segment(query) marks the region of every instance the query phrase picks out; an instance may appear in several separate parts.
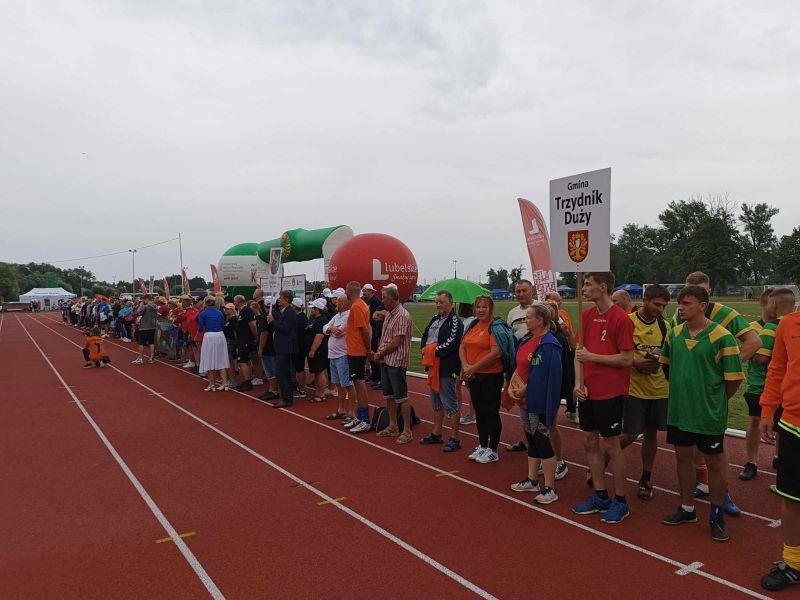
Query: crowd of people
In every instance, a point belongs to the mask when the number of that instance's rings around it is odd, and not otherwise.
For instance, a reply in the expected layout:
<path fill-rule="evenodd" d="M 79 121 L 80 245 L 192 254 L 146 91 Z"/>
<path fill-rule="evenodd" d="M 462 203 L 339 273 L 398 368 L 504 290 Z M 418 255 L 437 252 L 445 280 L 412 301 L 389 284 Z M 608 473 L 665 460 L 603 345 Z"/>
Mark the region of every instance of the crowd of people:
<path fill-rule="evenodd" d="M 648 285 L 637 307 L 627 293 L 614 292 L 612 273 L 586 273 L 582 293 L 590 305 L 580 316 L 580 340 L 557 292 L 534 302 L 534 286 L 524 278 L 514 285 L 518 303 L 505 318 L 496 315 L 493 298 L 479 295 L 473 303 L 456 306 L 449 291 L 436 295 L 435 312 L 421 335 L 420 347 L 434 414 L 433 429 L 418 442 L 450 453 L 462 450 L 461 427 L 475 422 L 479 443 L 467 456 L 480 465 L 500 461 L 501 410 L 517 406 L 524 436 L 507 450 L 527 453 L 527 471 L 510 489 L 519 493 L 535 493 L 534 502 L 547 505 L 558 500 L 557 482 L 568 474 L 556 419 L 561 406 L 582 431 L 587 464 L 586 481 L 593 493 L 571 508 L 578 515 L 599 514 L 602 523 L 620 523 L 632 513 L 626 494 L 626 448 L 641 439 L 642 469 L 636 494 L 641 501 L 651 500 L 659 430 L 674 447 L 681 503 L 662 523 L 673 526 L 698 522 L 695 498 L 709 497 L 710 538 L 721 543 L 729 539 L 724 517 L 742 514 L 728 490 L 725 445 L 729 401 L 745 379 L 750 421 L 747 432 L 748 461 L 739 477 L 746 482 L 758 476 L 757 451 L 761 440 L 776 445 L 777 480 L 772 490 L 783 498 L 784 557 L 761 581 L 771 591 L 800 581 L 800 347 L 800 313 L 794 313 L 795 293 L 785 288 L 766 290 L 761 298 L 762 318 L 751 323 L 727 305 L 710 301 L 710 278 L 699 272 L 688 275 L 671 321 L 664 316 L 672 296 L 664 286 Z M 407 374 L 412 342 L 412 320 L 393 284 L 381 289 L 351 281 L 344 289 L 327 290 L 308 304 L 284 290 L 273 299 L 257 289 L 251 299 L 212 294 L 200 299 L 144 296 L 136 301 L 80 299 L 60 306 L 65 322 L 91 331 L 94 344 L 111 334 L 140 346 L 135 363 L 155 362 L 154 334 L 157 316 L 168 317 L 178 362 L 207 379 L 205 392 L 250 391 L 265 386 L 259 398 L 277 408 L 291 407 L 298 397 L 316 403 L 333 396 L 338 406 L 326 419 L 339 422 L 354 435 L 375 431 L 377 436 L 395 438 L 397 445 L 412 442 L 415 419 L 408 396 Z M 367 385 L 382 391 L 387 419 L 381 427 L 370 416 Z M 92 351 L 87 340 L 86 366 L 103 366 L 106 354 Z M 463 396 L 468 390 L 470 411 L 462 415 Z"/>

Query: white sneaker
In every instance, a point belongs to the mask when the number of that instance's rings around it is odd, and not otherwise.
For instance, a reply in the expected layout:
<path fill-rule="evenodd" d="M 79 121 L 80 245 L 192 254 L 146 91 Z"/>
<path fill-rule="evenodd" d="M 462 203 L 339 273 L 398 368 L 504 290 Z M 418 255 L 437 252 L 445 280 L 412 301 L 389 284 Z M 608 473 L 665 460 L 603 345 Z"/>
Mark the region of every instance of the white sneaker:
<path fill-rule="evenodd" d="M 534 501 L 539 504 L 549 504 L 554 502 L 559 499 L 555 489 L 551 488 L 545 487 L 540 494 L 535 497 Z"/>
<path fill-rule="evenodd" d="M 469 460 L 473 460 L 474 461 L 476 460 L 488 449 L 483 447 L 479 445 L 480 446 L 476 446 L 475 450 L 468 457 Z"/>
<path fill-rule="evenodd" d="M 354 418 L 345 422 L 343 425 L 344 428 L 348 429 L 352 428 L 361 423 L 357 418 Z"/>
<path fill-rule="evenodd" d="M 358 434 L 363 433 L 369 431 L 371 427 L 370 423 L 360 420 L 358 424 L 350 428 L 350 433 L 354 434 Z"/>
<path fill-rule="evenodd" d="M 468 415 L 462 415 L 459 419 L 460 424 L 465 425 L 474 424 L 476 423 L 476 419 L 474 416 Z"/>
<path fill-rule="evenodd" d="M 494 451 L 490 449 L 485 449 L 484 453 L 475 459 L 479 464 L 485 464 L 499 461 L 499 455 Z"/>
<path fill-rule="evenodd" d="M 190 369 L 195 367 L 196 365 L 191 360 L 184 364 L 182 368 L 186 369 Z"/>
<path fill-rule="evenodd" d="M 132 361 L 132 364 L 144 364 L 144 362 L 142 358 L 138 357 Z"/>
<path fill-rule="evenodd" d="M 569 470 L 568 466 L 564 460 L 557 462 L 555 474 L 555 479 L 560 480 L 565 477 Z"/>
<path fill-rule="evenodd" d="M 324 393 L 325 397 L 326 396 L 338 397 L 338 390 L 334 389 L 326 389 Z"/>
<path fill-rule="evenodd" d="M 120 339 L 123 342 L 130 343 L 132 339 L 124 337 Z"/>
<path fill-rule="evenodd" d="M 525 477 L 524 479 L 511 485 L 510 488 L 512 491 L 519 492 L 540 492 L 539 482 Z"/>
<path fill-rule="evenodd" d="M 253 378 L 251 381 L 252 385 L 263 385 L 264 381 L 262 379 L 258 378 Z"/>

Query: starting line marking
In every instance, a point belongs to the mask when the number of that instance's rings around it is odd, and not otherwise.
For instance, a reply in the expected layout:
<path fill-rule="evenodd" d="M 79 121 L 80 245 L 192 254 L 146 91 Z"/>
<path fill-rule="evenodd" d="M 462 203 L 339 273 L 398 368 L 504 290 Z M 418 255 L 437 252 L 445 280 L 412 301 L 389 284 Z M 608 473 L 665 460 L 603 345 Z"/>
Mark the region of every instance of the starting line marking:
<path fill-rule="evenodd" d="M 443 477 L 459 473 L 459 470 L 451 470 L 453 471 L 448 471 L 435 474 L 435 477 Z"/>
<path fill-rule="evenodd" d="M 321 506 L 331 504 L 335 502 L 337 503 L 347 499 L 347 497 L 343 496 L 341 497 L 340 497 L 329 499 L 324 500 L 317 503 L 318 506 Z"/>
<path fill-rule="evenodd" d="M 583 531 L 678 568 L 685 569 L 690 566 L 668 557 L 607 533 L 561 515 L 527 503 L 519 499 L 476 482 L 457 475 L 451 475 L 455 480 L 538 513 L 542 514 Z M 461 577 L 449 569 L 347 507 L 334 501 L 336 506 L 377 532 L 382 534 L 438 570 L 446 574 L 480 596 L 486 598 L 494 598 L 490 594 Z M 284 413 L 339 434 L 435 472 L 444 473 L 440 468 L 382 446 L 361 437 L 354 437 L 346 432 L 296 412 L 280 409 Z M 242 449 L 305 487 L 305 482 L 247 446 L 163 395 L 158 395 L 161 399 Z M 689 572 L 754 598 L 769 600 L 769 597 L 729 580 L 695 568 Z M 148 390 L 153 391 L 150 387 L 112 365 L 115 371 Z M 78 344 L 44 324 L 36 320 L 36 322 L 76 347 L 80 347 Z M 309 491 L 323 498 L 334 500 L 322 492 L 308 486 Z M 263 404 L 267 403 L 237 390 L 232 391 L 250 400 L 255 400 Z M 180 372 L 181 368 L 166 363 L 161 363 Z M 112 344 L 126 350 L 132 351 L 118 344 Z"/>
<path fill-rule="evenodd" d="M 196 532 L 186 532 L 188 533 L 183 533 L 178 535 L 178 537 L 183 539 L 196 535 Z M 174 541 L 171 537 L 166 537 L 158 540 L 155 540 L 155 543 L 160 544 L 162 543 Z"/>
<path fill-rule="evenodd" d="M 702 567 L 703 567 L 704 563 L 697 561 L 695 561 L 676 571 L 675 572 L 677 575 L 684 576 L 697 571 Z"/>

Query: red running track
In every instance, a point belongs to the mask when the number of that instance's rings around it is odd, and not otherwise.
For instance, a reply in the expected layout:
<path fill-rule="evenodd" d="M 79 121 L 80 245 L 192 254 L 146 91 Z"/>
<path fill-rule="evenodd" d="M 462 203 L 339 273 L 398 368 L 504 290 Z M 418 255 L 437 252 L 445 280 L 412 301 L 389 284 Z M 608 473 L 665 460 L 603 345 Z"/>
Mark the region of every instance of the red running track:
<path fill-rule="evenodd" d="M 559 485 L 560 502 L 545 508 L 531 506 L 531 495 L 514 495 L 507 486 L 525 473 L 525 456 L 505 453 L 500 463 L 479 466 L 466 460 L 467 451 L 446 456 L 439 447 L 400 446 L 372 435 L 357 438 L 323 420 L 331 405 L 296 404 L 292 410 L 274 410 L 245 393 L 203 394 L 204 381 L 170 364 L 131 366 L 131 344 L 108 343 L 115 369 L 83 371 L 78 347 L 83 335 L 45 315 L 5 319 L 0 334 L 0 361 L 37 401 L 18 402 L 19 440 L 44 436 L 54 428 L 83 430 L 85 439 L 70 435 L 40 456 L 19 455 L 20 472 L 49 460 L 62 477 L 64 490 L 95 489 L 100 501 L 83 526 L 57 535 L 45 525 L 36 533 L 40 544 L 14 560 L 19 566 L 0 576 L 0 585 L 45 592 L 47 585 L 86 597 L 107 597 L 115 576 L 86 553 L 99 540 L 113 539 L 101 553 L 106 562 L 136 574 L 130 586 L 118 586 L 115 596 L 140 596 L 155 588 L 172 597 L 204 595 L 203 583 L 172 542 L 154 544 L 166 535 L 76 408 L 50 368 L 22 328 L 30 333 L 178 532 L 193 534 L 184 541 L 211 580 L 226 597 L 390 596 L 409 597 L 433 593 L 442 596 L 529 597 L 538 591 L 562 598 L 610 593 L 615 597 L 640 597 L 644 587 L 656 598 L 683 592 L 715 597 L 761 596 L 756 582 L 780 549 L 779 531 L 772 526 L 778 503 L 766 490 L 769 475 L 745 484 L 732 479 L 733 492 L 748 515 L 729 521 L 731 543 L 714 544 L 703 522 L 674 529 L 661 525 L 660 518 L 675 509 L 676 496 L 661 490 L 649 504 L 638 501 L 630 484 L 632 516 L 621 525 L 602 525 L 596 516 L 573 516 L 568 507 L 587 496 L 581 464 L 580 434 L 564 423 L 562 439 L 572 472 Z M 676 490 L 673 455 L 659 452 L 655 481 L 663 490 Z M 54 492 L 31 486 L 13 486 L 17 507 Z M 37 559 L 42 547 L 53 549 L 55 567 L 32 580 L 24 570 L 41 572 Z M 506 415 L 503 440 L 513 442 L 522 434 L 516 416 Z M 411 394 L 416 410 L 426 420 L 432 415 L 426 396 Z M 80 506 L 60 506 L 57 514 L 44 516 L 57 523 L 82 510 Z M 27 537 L 20 518 L 6 527 L 14 539 Z M 87 466 L 103 462 L 109 479 L 98 481 Z M 630 473 L 635 482 L 639 468 L 635 449 L 630 449 Z M 313 489 L 343 500 L 324 505 Z M 424 395 L 424 380 L 410 379 L 411 390 Z M 70 450 L 80 442 L 93 448 L 92 454 Z M 732 440 L 731 462 L 738 462 L 738 440 Z M 431 427 L 424 423 L 414 434 L 418 440 Z M 47 407 L 58 402 L 58 419 Z M 109 494 L 126 500 L 102 502 Z M 77 415 L 68 419 L 64 405 Z M 312 490 L 297 484 L 315 482 Z"/>

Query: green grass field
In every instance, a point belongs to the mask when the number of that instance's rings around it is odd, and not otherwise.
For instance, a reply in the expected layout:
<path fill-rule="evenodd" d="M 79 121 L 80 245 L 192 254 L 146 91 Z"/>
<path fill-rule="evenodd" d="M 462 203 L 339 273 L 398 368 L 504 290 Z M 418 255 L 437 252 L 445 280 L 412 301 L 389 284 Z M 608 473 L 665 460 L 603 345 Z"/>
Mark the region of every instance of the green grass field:
<path fill-rule="evenodd" d="M 425 302 L 423 303 L 408 303 L 404 305 L 411 315 L 413 320 L 414 328 L 413 337 L 420 337 L 430 319 L 436 311 L 433 302 Z M 739 429 L 745 429 L 748 416 L 746 403 L 743 398 L 744 386 L 743 384 L 729 405 L 729 427 Z M 734 308 L 749 321 L 760 319 L 760 310 L 758 302 L 748 302 L 742 301 L 740 296 L 731 298 L 715 298 L 714 300 L 722 302 Z M 421 362 L 421 353 L 418 343 L 413 343 L 411 353 L 409 371 L 420 373 L 424 372 Z M 505 317 L 510 309 L 517 304 L 513 301 L 496 301 L 495 306 L 495 312 L 497 316 Z M 564 301 L 563 307 L 568 312 L 574 324 L 577 320 L 578 310 L 578 304 L 576 300 Z M 673 300 L 667 310 L 667 314 L 670 318 L 677 307 Z"/>

